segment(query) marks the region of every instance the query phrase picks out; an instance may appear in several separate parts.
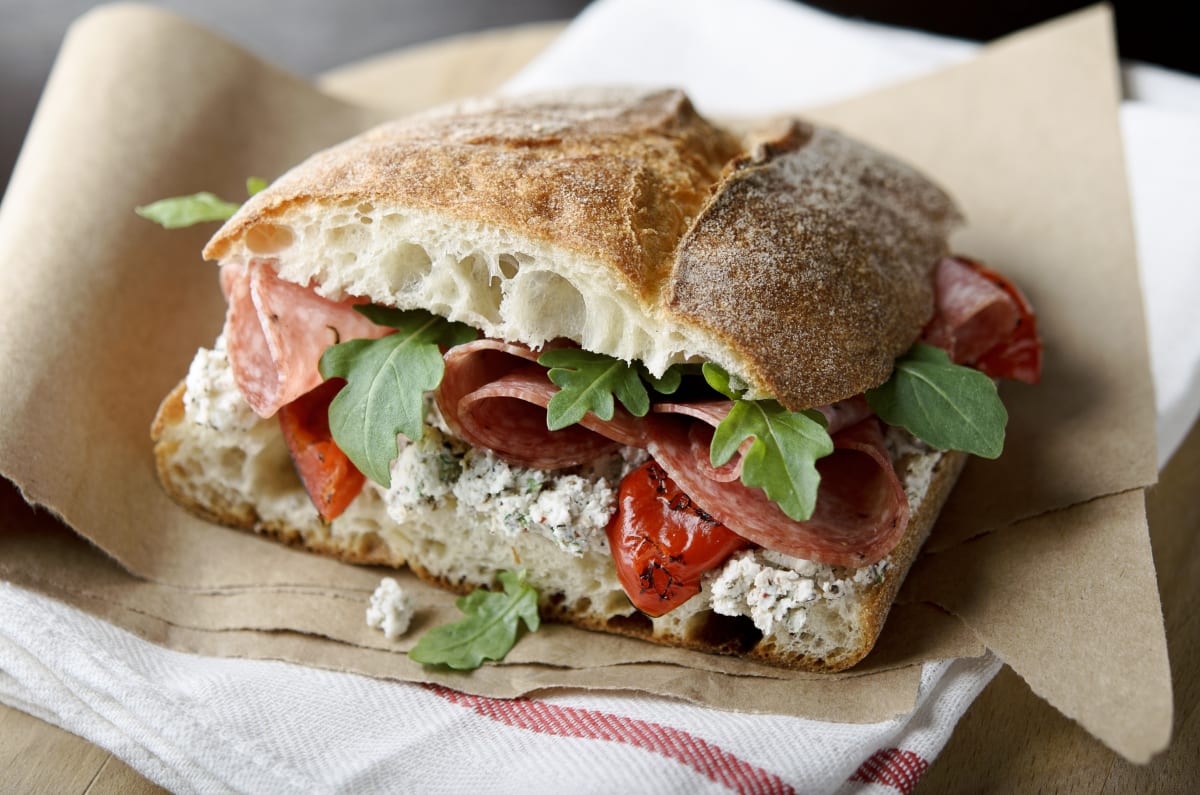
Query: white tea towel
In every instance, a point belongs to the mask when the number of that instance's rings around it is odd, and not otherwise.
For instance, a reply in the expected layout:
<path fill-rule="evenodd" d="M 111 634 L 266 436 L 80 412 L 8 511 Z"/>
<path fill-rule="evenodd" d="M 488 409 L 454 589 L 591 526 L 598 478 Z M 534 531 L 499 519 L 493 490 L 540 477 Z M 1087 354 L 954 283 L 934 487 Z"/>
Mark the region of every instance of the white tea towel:
<path fill-rule="evenodd" d="M 163 649 L 51 599 L 0 582 L 0 699 L 108 749 L 147 777 L 175 792 L 512 792 L 830 792 L 854 777 L 853 790 L 875 782 L 890 792 L 909 791 L 944 744 L 955 721 L 1001 666 L 994 656 L 927 665 L 915 710 L 894 720 L 865 725 L 832 724 L 789 717 L 729 713 L 657 698 L 578 693 L 533 699 L 502 700 L 462 694 L 442 687 L 399 683 L 281 663 L 204 657 Z"/>

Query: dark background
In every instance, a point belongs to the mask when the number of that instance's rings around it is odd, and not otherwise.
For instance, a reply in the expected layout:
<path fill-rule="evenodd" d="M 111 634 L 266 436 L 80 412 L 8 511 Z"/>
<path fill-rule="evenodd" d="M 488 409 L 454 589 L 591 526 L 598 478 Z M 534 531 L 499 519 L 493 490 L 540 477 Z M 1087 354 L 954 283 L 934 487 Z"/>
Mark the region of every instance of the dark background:
<path fill-rule="evenodd" d="M 1096 3 L 1067 0 L 1011 0 L 1001 3 L 974 3 L 961 0 L 858 0 L 854 2 L 811 0 L 810 5 L 846 15 L 980 41 L 986 41 Z M 1192 13 L 1197 9 L 1188 2 L 1157 0 L 1138 2 L 1114 0 L 1107 4 L 1114 9 L 1118 34 L 1118 45 L 1121 58 L 1146 61 L 1195 74 L 1200 72 L 1200 40 Z"/>
<path fill-rule="evenodd" d="M 584 0 L 246 0 L 159 0 L 155 5 L 181 13 L 220 32 L 266 58 L 302 75 L 312 75 L 339 65 L 409 45 L 456 34 L 527 22 L 570 19 L 587 4 Z M 70 22 L 96 4 L 95 0 L 0 0 L 0 184 L 5 186 L 57 50 Z M 859 0 L 855 2 L 816 0 L 811 4 L 838 13 L 982 41 L 986 41 L 1092 3 L 1063 0 L 1022 0 L 991 5 L 952 0 Z M 1186 2 L 1114 2 L 1120 55 L 1200 74 L 1200 47 Z"/>

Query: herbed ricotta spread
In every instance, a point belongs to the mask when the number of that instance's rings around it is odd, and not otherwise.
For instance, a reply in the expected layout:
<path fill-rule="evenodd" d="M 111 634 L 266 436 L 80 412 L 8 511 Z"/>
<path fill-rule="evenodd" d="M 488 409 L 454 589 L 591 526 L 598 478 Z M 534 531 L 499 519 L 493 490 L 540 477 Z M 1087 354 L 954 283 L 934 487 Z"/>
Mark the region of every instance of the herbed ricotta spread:
<path fill-rule="evenodd" d="M 711 608 L 716 613 L 729 616 L 747 615 L 765 636 L 782 629 L 797 636 L 805 626 L 810 609 L 851 595 L 861 587 L 880 581 L 889 565 L 888 558 L 855 570 L 791 557 L 763 549 L 752 549 L 735 554 L 721 569 L 711 575 Z"/>
<path fill-rule="evenodd" d="M 586 466 L 551 472 L 510 465 L 490 451 L 472 448 L 449 434 L 433 408 L 421 440 L 405 444 L 392 468 L 392 486 L 384 496 L 390 518 L 402 523 L 432 509 L 452 506 L 457 514 L 475 526 L 485 526 L 490 532 L 512 537 L 528 532 L 540 534 L 568 554 L 580 556 L 589 551 L 608 554 L 606 527 L 616 507 L 617 491 L 621 477 L 645 460 L 645 452 L 629 447 Z"/>
<path fill-rule="evenodd" d="M 891 460 L 903 484 L 911 513 L 915 513 L 921 504 L 930 486 L 935 467 L 942 457 L 942 452 L 928 445 L 901 428 L 893 426 L 887 426 L 885 434 L 885 443 Z"/>
<path fill-rule="evenodd" d="M 242 397 L 236 386 L 226 350 L 225 339 L 223 334 L 216 339 L 213 349 L 200 348 L 193 359 L 186 377 L 184 398 L 185 414 L 190 421 L 220 432 L 235 432 L 249 430 L 259 419 Z"/>

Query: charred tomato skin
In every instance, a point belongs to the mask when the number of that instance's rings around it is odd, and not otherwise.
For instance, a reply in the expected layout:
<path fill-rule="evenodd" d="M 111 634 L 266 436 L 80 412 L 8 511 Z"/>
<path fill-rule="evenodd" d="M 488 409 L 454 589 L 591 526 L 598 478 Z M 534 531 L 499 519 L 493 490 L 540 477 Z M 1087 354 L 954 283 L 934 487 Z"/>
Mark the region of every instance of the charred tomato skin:
<path fill-rule="evenodd" d="M 679 606 L 700 591 L 703 574 L 722 564 L 733 552 L 750 545 L 698 506 L 683 492 L 657 463 L 652 460 L 622 478 L 618 495 L 618 509 L 606 529 L 619 581 L 636 608 L 653 617 L 660 616 Z"/>

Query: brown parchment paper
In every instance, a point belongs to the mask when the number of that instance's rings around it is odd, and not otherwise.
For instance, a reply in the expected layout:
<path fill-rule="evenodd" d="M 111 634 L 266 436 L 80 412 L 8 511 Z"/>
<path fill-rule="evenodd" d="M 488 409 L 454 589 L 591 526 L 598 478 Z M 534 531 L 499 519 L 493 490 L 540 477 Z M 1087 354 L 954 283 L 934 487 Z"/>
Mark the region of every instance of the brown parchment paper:
<path fill-rule="evenodd" d="M 992 45 L 967 64 L 836 106 L 808 111 L 918 163 L 956 193 L 971 221 L 955 243 L 1014 276 L 1038 307 L 1047 348 L 1045 382 L 1037 387 L 1004 387 L 1011 418 L 1006 454 L 997 462 L 972 462 L 871 658 L 849 676 L 819 677 L 552 626 L 523 640 L 505 662 L 465 676 L 421 669 L 399 653 L 412 641 L 391 645 L 361 625 L 366 599 L 384 572 L 327 561 L 194 519 L 169 502 L 157 488 L 146 430 L 158 402 L 220 328 L 223 310 L 214 268 L 197 255 L 211 228 L 166 232 L 133 216 L 130 208 L 156 198 L 207 189 L 235 198 L 247 175 L 273 177 L 300 158 L 397 112 L 496 86 L 496 51 L 520 63 L 501 37 L 487 39 L 491 53 L 451 47 L 441 72 L 432 48 L 330 75 L 326 93 L 195 27 L 155 9 L 122 4 L 93 11 L 71 29 L 0 211 L 0 276 L 8 301 L 0 319 L 0 470 L 33 503 L 44 505 L 90 544 L 26 504 L 5 484 L 0 539 L 0 577 L 60 598 L 164 645 L 204 653 L 282 659 L 505 696 L 559 687 L 631 689 L 728 708 L 853 721 L 877 720 L 912 708 L 923 660 L 998 652 L 1043 696 L 1131 760 L 1145 760 L 1168 741 L 1172 695 L 1141 490 L 1155 479 L 1152 400 L 1117 119 L 1117 78 L 1108 11 L 1092 10 Z M 450 597 L 414 584 L 423 607 L 417 624 L 433 625 L 452 613 Z M 533 49 L 540 31 L 527 28 L 514 46 Z"/>

